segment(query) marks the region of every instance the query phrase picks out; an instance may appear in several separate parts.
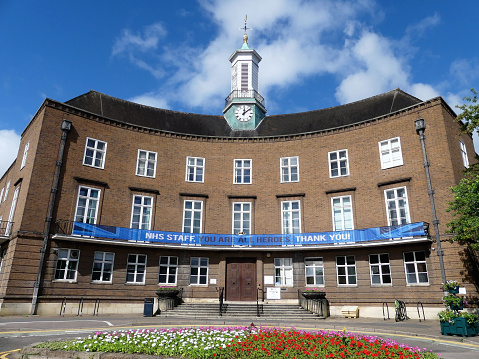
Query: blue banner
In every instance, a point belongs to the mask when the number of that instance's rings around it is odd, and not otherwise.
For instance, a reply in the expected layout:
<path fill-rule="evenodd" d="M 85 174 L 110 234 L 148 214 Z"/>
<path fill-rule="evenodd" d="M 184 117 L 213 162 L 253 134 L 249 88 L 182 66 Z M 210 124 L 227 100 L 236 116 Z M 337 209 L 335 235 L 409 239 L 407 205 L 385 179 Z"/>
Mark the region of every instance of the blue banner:
<path fill-rule="evenodd" d="M 413 223 L 404 225 L 373 228 L 345 231 L 291 234 L 237 235 L 227 234 L 205 234 L 132 229 L 117 227 L 74 222 L 72 235 L 82 236 L 149 243 L 155 243 L 198 246 L 236 246 L 259 247 L 282 246 L 300 246 L 353 243 L 396 239 L 408 237 L 425 236 L 424 222 Z"/>

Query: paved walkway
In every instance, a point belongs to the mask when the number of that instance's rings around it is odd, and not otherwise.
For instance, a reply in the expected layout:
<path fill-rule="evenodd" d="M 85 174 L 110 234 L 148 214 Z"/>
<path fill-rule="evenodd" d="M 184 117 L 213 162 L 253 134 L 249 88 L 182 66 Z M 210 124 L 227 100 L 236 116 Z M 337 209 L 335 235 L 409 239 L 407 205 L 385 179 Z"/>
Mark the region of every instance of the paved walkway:
<path fill-rule="evenodd" d="M 319 329 L 325 330 L 357 332 L 368 335 L 376 335 L 383 338 L 390 338 L 400 343 L 405 343 L 411 346 L 416 346 L 440 353 L 442 358 L 479 359 L 479 337 L 442 336 L 440 330 L 440 325 L 438 319 L 422 321 L 412 319 L 401 322 L 395 322 L 394 319 L 388 320 L 364 318 L 349 319 L 340 317 L 332 317 L 324 319 L 297 321 L 291 323 L 278 320 L 264 320 L 260 318 L 225 318 L 217 317 L 206 320 L 200 320 L 170 317 L 166 318 L 158 317 L 131 316 L 106 316 L 96 317 L 92 316 L 74 317 L 0 317 L 0 340 L 8 340 L 9 336 L 18 335 L 22 333 L 45 333 L 62 331 L 66 333 L 74 331 L 78 333 L 100 330 L 115 330 L 133 328 L 201 326 L 219 325 L 224 326 L 256 325 L 261 326 L 293 327 L 298 329 L 315 330 Z M 36 342 L 42 340 L 37 338 Z"/>

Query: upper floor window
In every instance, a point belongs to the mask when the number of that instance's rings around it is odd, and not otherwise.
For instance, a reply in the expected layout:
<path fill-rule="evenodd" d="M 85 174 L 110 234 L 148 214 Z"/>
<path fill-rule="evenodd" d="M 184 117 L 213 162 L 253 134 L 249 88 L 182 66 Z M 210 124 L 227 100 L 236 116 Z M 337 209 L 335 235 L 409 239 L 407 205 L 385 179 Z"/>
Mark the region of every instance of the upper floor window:
<path fill-rule="evenodd" d="M 184 200 L 183 223 L 183 232 L 188 233 L 202 233 L 202 219 L 203 205 L 203 201 L 191 200 Z"/>
<path fill-rule="evenodd" d="M 5 235 L 9 236 L 11 228 L 13 224 L 14 215 L 16 207 L 18 197 L 20 188 L 20 186 L 19 186 L 15 189 L 13 197 L 9 214 L 8 222 L 5 231 Z"/>
<path fill-rule="evenodd" d="M 85 165 L 103 169 L 104 168 L 104 164 L 106 153 L 107 147 L 107 143 L 102 141 L 90 138 L 87 138 L 86 141 L 84 157 L 83 164 Z"/>
<path fill-rule="evenodd" d="M 203 183 L 204 181 L 204 174 L 205 160 L 204 158 L 196 157 L 189 157 L 188 155 L 187 159 L 186 170 L 186 177 L 185 181 L 190 182 L 199 182 Z"/>
<path fill-rule="evenodd" d="M 385 253 L 383 254 L 373 254 L 369 255 L 369 264 L 371 281 L 371 285 L 378 285 L 391 284 L 392 282 L 390 265 L 389 254 Z"/>
<path fill-rule="evenodd" d="M 281 183 L 294 182 L 299 182 L 299 162 L 298 155 L 294 157 L 285 157 L 280 159 L 281 175 Z"/>
<path fill-rule="evenodd" d="M 282 201 L 281 206 L 282 216 L 281 214 L 282 222 L 282 234 L 290 234 L 301 233 L 301 225 L 300 204 L 300 200 L 295 200 L 293 201 Z"/>
<path fill-rule="evenodd" d="M 92 281 L 97 282 L 112 282 L 113 267 L 114 257 L 114 253 L 110 252 L 94 251 L 94 260 L 92 272 Z"/>
<path fill-rule="evenodd" d="M 328 157 L 329 162 L 330 178 L 345 176 L 349 175 L 348 151 L 347 149 L 344 150 L 329 152 Z"/>
<path fill-rule="evenodd" d="M 305 280 L 306 286 L 324 285 L 324 263 L 322 257 L 315 258 L 304 258 L 305 270 Z"/>
<path fill-rule="evenodd" d="M 11 181 L 8 181 L 7 186 L 6 184 L 3 200 L 3 202 L 5 202 L 7 198 L 9 192 L 10 186 Z M 0 199 L 1 201 L 1 197 Z"/>
<path fill-rule="evenodd" d="M 28 153 L 30 142 L 29 140 L 25 146 L 22 160 L 20 169 L 23 169 L 25 167 Z"/>
<path fill-rule="evenodd" d="M 403 254 L 404 258 L 404 263 L 406 275 L 407 284 L 429 284 L 425 252 L 423 251 L 414 251 L 412 252 L 406 252 Z"/>
<path fill-rule="evenodd" d="M 136 175 L 154 178 L 156 173 L 157 154 L 158 153 L 144 150 L 138 150 L 137 166 L 136 171 Z"/>
<path fill-rule="evenodd" d="M 55 272 L 54 279 L 57 280 L 61 280 L 76 281 L 77 277 L 78 261 L 79 261 L 80 251 L 76 249 L 59 249 L 58 254 Z"/>
<path fill-rule="evenodd" d="M 293 286 L 293 273 L 292 258 L 274 258 L 275 274 L 275 286 Z"/>
<path fill-rule="evenodd" d="M 465 145 L 461 140 L 459 140 L 461 152 L 463 163 L 464 167 L 469 168 L 469 163 L 466 146 Z"/>
<path fill-rule="evenodd" d="M 241 232 L 244 234 L 251 234 L 251 202 L 234 202 L 233 205 L 233 234 L 237 234 Z"/>
<path fill-rule="evenodd" d="M 133 198 L 132 211 L 131 224 L 130 228 L 137 229 L 150 229 L 151 217 L 153 198 L 148 196 L 134 195 Z"/>
<path fill-rule="evenodd" d="M 394 138 L 379 142 L 379 148 L 381 164 L 381 168 L 385 169 L 398 166 L 403 165 L 403 161 L 400 141 L 399 137 Z"/>
<path fill-rule="evenodd" d="M 91 224 L 96 224 L 98 204 L 100 196 L 100 190 L 98 189 L 82 186 L 80 186 L 78 195 L 75 218 L 75 222 L 79 222 Z"/>
<path fill-rule="evenodd" d="M 332 203 L 333 223 L 333 230 L 336 231 L 353 230 L 354 228 L 352 212 L 352 204 L 351 195 L 346 195 L 348 196 L 334 197 L 331 199 Z"/>
<path fill-rule="evenodd" d="M 3 201 L 3 196 L 5 188 L 6 187 L 3 187 L 0 192 L 0 206 Z"/>
<path fill-rule="evenodd" d="M 353 255 L 346 256 L 337 256 L 336 259 L 337 277 L 338 285 L 356 285 L 357 283 L 356 271 L 355 256 Z"/>
<path fill-rule="evenodd" d="M 176 285 L 177 279 L 178 257 L 174 256 L 160 256 L 159 267 L 159 284 L 166 285 Z"/>
<path fill-rule="evenodd" d="M 147 255 L 137 254 L 128 254 L 126 281 L 128 283 L 136 283 L 140 284 L 145 283 L 145 276 L 147 259 Z"/>
<path fill-rule="evenodd" d="M 402 187 L 398 188 L 390 189 L 384 191 L 385 195 L 386 204 L 388 220 L 388 225 L 391 226 L 406 224 L 410 223 L 410 219 L 406 187 Z"/>
<path fill-rule="evenodd" d="M 252 160 L 250 159 L 237 159 L 235 160 L 234 161 L 234 184 L 251 184 L 252 182 Z"/>

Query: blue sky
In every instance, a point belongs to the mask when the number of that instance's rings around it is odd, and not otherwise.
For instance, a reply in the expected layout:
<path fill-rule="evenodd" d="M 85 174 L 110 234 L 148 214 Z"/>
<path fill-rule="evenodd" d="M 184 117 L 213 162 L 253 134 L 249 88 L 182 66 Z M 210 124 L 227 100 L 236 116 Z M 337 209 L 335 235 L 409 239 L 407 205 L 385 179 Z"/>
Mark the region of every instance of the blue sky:
<path fill-rule="evenodd" d="M 45 98 L 66 101 L 92 89 L 112 96 L 153 106 L 188 112 L 220 115 L 230 88 L 230 65 L 228 58 L 242 43 L 244 16 L 248 14 L 249 43 L 262 57 L 259 76 L 260 93 L 266 100 L 268 114 L 292 113 L 334 106 L 372 96 L 398 87 L 424 100 L 441 95 L 453 109 L 472 88 L 479 90 L 479 53 L 475 38 L 476 22 L 479 15 L 479 2 L 462 0 L 454 1 L 374 1 L 370 0 L 344 1 L 259 0 L 107 1 L 14 1 L 0 0 L 0 163 L 0 176 L 7 169 L 17 154 L 20 135 Z"/>

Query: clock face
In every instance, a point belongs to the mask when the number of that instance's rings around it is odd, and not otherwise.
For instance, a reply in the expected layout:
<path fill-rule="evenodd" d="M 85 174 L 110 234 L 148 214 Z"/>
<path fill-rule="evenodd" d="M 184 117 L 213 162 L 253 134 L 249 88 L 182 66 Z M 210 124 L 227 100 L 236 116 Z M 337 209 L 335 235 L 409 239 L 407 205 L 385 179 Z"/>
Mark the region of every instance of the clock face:
<path fill-rule="evenodd" d="M 240 105 L 235 111 L 235 116 L 238 121 L 245 122 L 249 121 L 252 118 L 253 114 L 253 110 L 250 106 L 244 105 Z"/>

